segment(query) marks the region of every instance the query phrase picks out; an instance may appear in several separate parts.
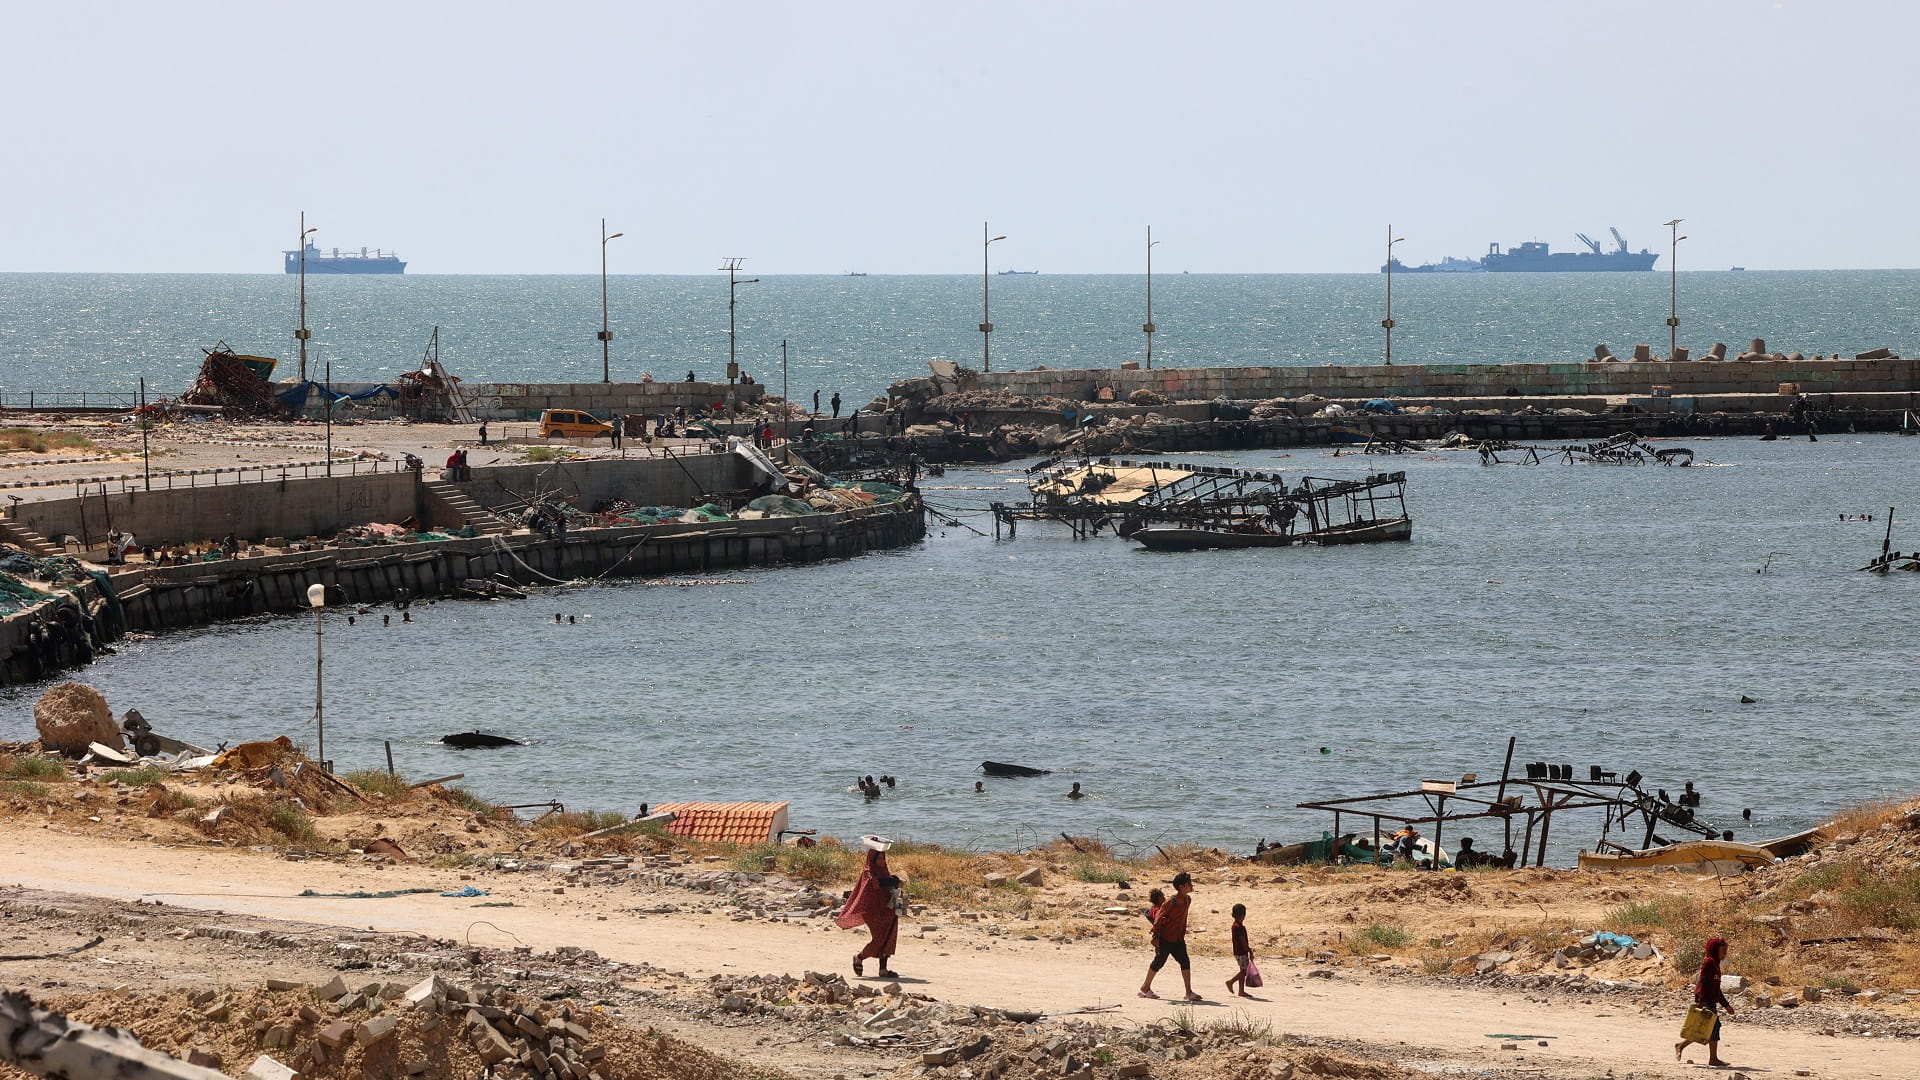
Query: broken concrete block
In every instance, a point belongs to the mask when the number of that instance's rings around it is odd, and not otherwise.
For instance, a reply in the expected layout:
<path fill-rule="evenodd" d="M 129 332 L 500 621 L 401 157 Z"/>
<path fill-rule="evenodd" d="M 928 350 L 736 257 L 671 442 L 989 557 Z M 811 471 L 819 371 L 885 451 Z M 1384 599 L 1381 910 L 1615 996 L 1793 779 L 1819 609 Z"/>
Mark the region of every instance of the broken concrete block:
<path fill-rule="evenodd" d="M 1043 868 L 1035 866 L 1026 869 L 1016 876 L 1014 880 L 1022 885 L 1038 886 L 1043 883 L 1044 875 Z"/>
<path fill-rule="evenodd" d="M 221 1055 L 209 1048 L 201 1046 L 195 1046 L 188 1051 L 187 1060 L 189 1064 L 215 1070 L 220 1070 L 222 1062 Z"/>
<path fill-rule="evenodd" d="M 475 1048 L 485 1062 L 491 1065 L 510 1059 L 515 1056 L 512 1046 L 491 1024 L 481 1020 L 472 1036 Z"/>
<path fill-rule="evenodd" d="M 248 1080 L 302 1080 L 302 1074 L 266 1055 L 259 1055 L 243 1076 Z"/>
<path fill-rule="evenodd" d="M 926 1066 L 948 1066 L 957 1063 L 959 1051 L 957 1047 L 949 1046 L 922 1053 L 921 1063 Z"/>
<path fill-rule="evenodd" d="M 326 983 L 313 988 L 313 994 L 318 1000 L 333 1001 L 345 996 L 348 992 L 347 986 L 339 976 L 335 977 Z"/>
<path fill-rule="evenodd" d="M 277 1049 L 292 1046 L 293 1038 L 291 1029 L 283 1025 L 270 1026 L 262 1035 L 262 1046 L 267 1049 Z"/>
<path fill-rule="evenodd" d="M 359 1025 L 354 1032 L 355 1041 L 364 1048 L 392 1035 L 398 1024 L 398 1018 L 389 1014 L 376 1017 Z"/>
<path fill-rule="evenodd" d="M 1115 1070 L 1113 1075 L 1120 1080 L 1133 1080 L 1146 1077 L 1150 1074 L 1150 1066 L 1142 1061 L 1121 1066 Z"/>
<path fill-rule="evenodd" d="M 270 978 L 265 981 L 265 985 L 268 990 L 277 992 L 301 989 L 307 984 L 301 981 Z"/>
<path fill-rule="evenodd" d="M 1006 874 L 992 873 L 988 873 L 983 876 L 984 884 L 989 887 L 998 887 L 1006 884 L 1009 879 Z"/>
<path fill-rule="evenodd" d="M 331 1021 L 317 1033 L 317 1040 L 324 1046 L 336 1049 L 344 1045 L 352 1035 L 354 1025 L 349 1021 L 343 1019 Z"/>
<path fill-rule="evenodd" d="M 403 1059 L 403 1069 L 409 1075 L 417 1075 L 427 1072 L 430 1067 L 430 1063 L 427 1058 L 415 1056 Z"/>

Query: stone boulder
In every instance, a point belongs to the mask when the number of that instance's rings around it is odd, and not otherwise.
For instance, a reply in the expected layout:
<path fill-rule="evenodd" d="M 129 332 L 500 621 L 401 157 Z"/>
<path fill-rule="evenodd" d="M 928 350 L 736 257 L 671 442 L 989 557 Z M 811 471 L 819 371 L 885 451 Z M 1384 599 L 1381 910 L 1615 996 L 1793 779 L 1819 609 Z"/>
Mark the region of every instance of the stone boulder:
<path fill-rule="evenodd" d="M 85 684 L 70 682 L 54 686 L 40 697 L 34 708 L 36 727 L 43 745 L 72 757 L 84 756 L 90 742 L 97 742 L 123 753 L 126 748 L 119 728 L 103 696 L 96 690 Z"/>
<path fill-rule="evenodd" d="M 1128 396 L 1128 403 L 1137 406 L 1154 406 L 1167 404 L 1167 400 L 1163 396 L 1150 389 L 1142 388 L 1131 392 Z"/>

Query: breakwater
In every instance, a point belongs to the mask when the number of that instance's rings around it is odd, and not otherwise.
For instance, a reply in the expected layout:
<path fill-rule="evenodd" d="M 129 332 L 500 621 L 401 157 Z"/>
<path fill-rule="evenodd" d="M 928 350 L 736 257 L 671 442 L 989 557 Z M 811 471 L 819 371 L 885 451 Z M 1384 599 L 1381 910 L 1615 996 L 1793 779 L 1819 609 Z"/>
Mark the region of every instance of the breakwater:
<path fill-rule="evenodd" d="M 1555 363 L 1233 367 L 1205 368 L 1038 370 L 968 374 L 981 390 L 999 390 L 1025 397 L 1053 396 L 1093 402 L 1106 387 L 1123 401 L 1136 390 L 1147 390 L 1170 401 L 1257 400 L 1315 395 L 1330 399 L 1403 398 L 1496 398 L 1518 396 L 1652 396 L 1658 387 L 1678 398 L 1728 394 L 1777 395 L 1784 384 L 1810 394 L 1905 393 L 1920 389 L 1920 360 L 1894 357 L 1874 360 L 1828 359 L 1641 361 Z"/>
<path fill-rule="evenodd" d="M 402 599 L 472 595 L 495 586 L 520 587 L 613 577 L 645 577 L 844 558 L 918 542 L 926 533 L 917 500 L 812 515 L 577 529 L 560 534 L 509 531 L 487 508 L 522 505 L 531 493 L 587 508 L 616 498 L 653 505 L 683 505 L 713 492 L 751 488 L 758 476 L 742 457 L 726 454 L 517 466 L 477 470 L 473 480 L 456 485 L 408 471 L 146 492 L 119 492 L 20 504 L 0 526 L 0 536 L 38 560 L 69 553 L 102 563 L 107 531 L 125 531 L 159 546 L 197 545 L 231 535 L 242 552 L 175 564 L 96 569 L 47 598 L 0 617 L 0 686 L 28 682 L 87 662 L 128 631 L 160 632 L 255 615 L 307 611 L 306 588 L 326 584 L 333 604 L 370 604 Z M 328 546 L 319 540 L 351 525 L 408 520 L 479 536 Z"/>

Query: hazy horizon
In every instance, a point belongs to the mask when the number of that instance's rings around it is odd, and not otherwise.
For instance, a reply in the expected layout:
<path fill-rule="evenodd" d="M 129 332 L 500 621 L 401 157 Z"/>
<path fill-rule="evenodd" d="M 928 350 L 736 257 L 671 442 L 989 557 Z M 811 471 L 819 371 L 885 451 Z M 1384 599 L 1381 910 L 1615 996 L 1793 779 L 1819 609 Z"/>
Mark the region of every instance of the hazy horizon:
<path fill-rule="evenodd" d="M 1679 269 L 1892 269 L 1920 264 L 1920 222 L 1903 213 L 1915 151 L 1900 136 L 1918 79 L 1906 52 L 1920 8 L 1885 0 L 1835 5 L 1794 0 L 1413 2 L 1353 6 L 1295 3 L 985 2 L 955 9 L 864 3 L 690 5 L 347 2 L 311 10 L 190 0 L 162 6 L 15 6 L 16 55 L 0 79 L 14 105 L 0 121 L 12 166 L 0 174 L 0 272 L 276 273 L 305 213 L 319 248 L 397 250 L 413 274 L 598 274 L 605 218 L 609 271 L 632 276 L 706 274 L 734 255 L 750 274 L 978 274 L 984 221 L 992 226 L 992 268 L 1099 274 L 1142 273 L 1151 225 L 1156 273 L 1375 273 L 1392 223 L 1409 266 L 1539 239 L 1568 252 L 1583 232 L 1612 248 L 1611 227 L 1669 267 L 1669 220 L 1682 217 Z"/>

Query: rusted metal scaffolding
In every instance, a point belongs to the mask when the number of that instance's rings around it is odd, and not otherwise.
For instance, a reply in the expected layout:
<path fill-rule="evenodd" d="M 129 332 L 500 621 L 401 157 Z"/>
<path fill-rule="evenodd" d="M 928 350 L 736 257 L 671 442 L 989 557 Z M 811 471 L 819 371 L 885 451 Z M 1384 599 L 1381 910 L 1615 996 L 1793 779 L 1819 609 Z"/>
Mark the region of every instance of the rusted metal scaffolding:
<path fill-rule="evenodd" d="M 1298 808 L 1327 811 L 1334 815 L 1333 837 L 1342 839 L 1342 816 L 1355 816 L 1371 823 L 1374 857 L 1381 851 L 1382 822 L 1414 826 L 1431 825 L 1433 850 L 1441 853 L 1445 826 L 1476 820 L 1499 820 L 1503 828 L 1503 850 L 1496 863 L 1513 866 L 1544 866 L 1555 813 L 1596 809 L 1603 810 L 1599 846 L 1624 851 L 1632 849 L 1606 839 L 1616 826 L 1627 836 L 1630 823 L 1641 832 L 1639 847 L 1654 846 L 1656 829 L 1665 826 L 1711 838 L 1720 834 L 1715 827 L 1695 817 L 1691 807 L 1640 790 L 1641 773 L 1629 772 L 1624 780 L 1598 766 L 1589 766 L 1586 777 L 1574 778 L 1574 766 L 1542 763 L 1525 764 L 1523 777 L 1511 776 L 1515 740 L 1510 738 L 1500 780 L 1476 781 L 1470 775 L 1459 781 L 1426 781 L 1422 789 L 1299 803 Z M 1525 822 L 1520 847 L 1514 848 L 1515 819 Z"/>

